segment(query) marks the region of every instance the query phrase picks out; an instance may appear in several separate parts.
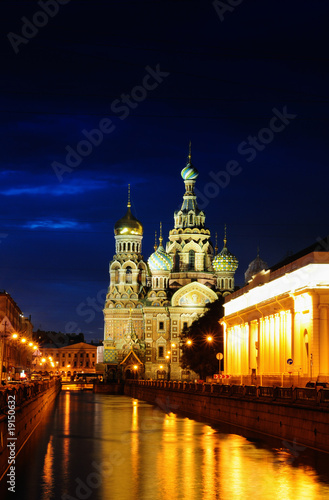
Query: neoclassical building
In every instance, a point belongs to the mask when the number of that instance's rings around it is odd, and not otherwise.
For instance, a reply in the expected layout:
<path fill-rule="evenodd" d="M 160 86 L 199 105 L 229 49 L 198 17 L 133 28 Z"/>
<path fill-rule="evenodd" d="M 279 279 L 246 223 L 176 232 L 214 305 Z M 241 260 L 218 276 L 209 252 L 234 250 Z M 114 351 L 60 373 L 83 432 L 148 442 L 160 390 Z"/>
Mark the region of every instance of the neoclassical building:
<path fill-rule="evenodd" d="M 189 153 L 188 160 L 181 173 L 185 188 L 181 208 L 174 213 L 174 227 L 169 233 L 168 241 L 164 246 L 161 225 L 159 239 L 155 241 L 154 252 L 145 263 L 142 253 L 143 225 L 131 212 L 130 193 L 128 193 L 127 213 L 114 225 L 115 253 L 109 267 L 110 281 L 104 309 L 104 354 L 103 359 L 111 376 L 150 378 L 167 378 L 176 379 L 187 378 L 194 375 L 180 369 L 180 335 L 184 327 L 188 326 L 205 311 L 206 304 L 215 301 L 219 295 L 226 295 L 234 291 L 234 275 L 238 265 L 237 259 L 227 249 L 226 233 L 224 239 L 224 246 L 220 253 L 212 246 L 210 230 L 206 226 L 205 212 L 198 208 L 194 187 L 198 174 L 191 161 L 191 153 Z"/>
<path fill-rule="evenodd" d="M 224 361 L 225 371 L 231 378 L 231 383 L 239 383 L 267 385 L 292 385 L 303 384 L 310 380 L 329 381 L 329 252 L 319 244 L 315 244 L 271 268 L 262 270 L 249 277 L 248 284 L 225 299 L 224 309 L 226 313 L 221 321 L 224 327 Z"/>

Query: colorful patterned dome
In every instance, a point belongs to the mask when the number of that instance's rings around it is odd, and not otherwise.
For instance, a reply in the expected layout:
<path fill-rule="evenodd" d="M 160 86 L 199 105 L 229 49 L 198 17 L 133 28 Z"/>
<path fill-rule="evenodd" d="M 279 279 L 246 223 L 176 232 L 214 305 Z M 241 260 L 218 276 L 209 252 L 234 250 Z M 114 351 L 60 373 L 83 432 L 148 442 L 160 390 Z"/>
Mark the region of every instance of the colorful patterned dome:
<path fill-rule="evenodd" d="M 220 253 L 216 255 L 212 262 L 212 265 L 216 273 L 217 272 L 235 272 L 238 267 L 238 261 L 236 257 L 228 251 L 227 247 L 225 245 L 224 247 Z"/>
<path fill-rule="evenodd" d="M 197 178 L 199 174 L 196 168 L 192 165 L 191 158 L 191 140 L 189 144 L 189 149 L 188 160 L 186 166 L 182 169 L 181 174 L 182 177 L 184 181 L 193 180 L 197 179 Z"/>
<path fill-rule="evenodd" d="M 187 165 L 182 169 L 181 174 L 182 177 L 184 181 L 189 180 L 196 180 L 199 174 L 197 170 L 191 163 L 187 163 Z"/>
<path fill-rule="evenodd" d="M 149 257 L 148 262 L 151 271 L 169 271 L 171 270 L 173 266 L 173 262 L 172 257 L 165 252 L 165 250 L 161 244 L 154 253 Z"/>

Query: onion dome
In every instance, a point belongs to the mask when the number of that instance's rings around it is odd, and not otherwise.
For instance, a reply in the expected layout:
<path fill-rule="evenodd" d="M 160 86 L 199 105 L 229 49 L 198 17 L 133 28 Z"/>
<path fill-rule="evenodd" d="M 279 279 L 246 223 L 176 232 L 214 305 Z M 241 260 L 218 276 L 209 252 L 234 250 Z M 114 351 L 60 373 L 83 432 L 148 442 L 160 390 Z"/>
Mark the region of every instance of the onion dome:
<path fill-rule="evenodd" d="M 267 269 L 268 267 L 267 263 L 260 258 L 259 253 L 259 248 L 257 251 L 257 257 L 250 263 L 246 272 L 245 273 L 245 280 L 246 284 L 249 280 L 251 280 L 253 276 L 257 274 L 263 270 Z"/>
<path fill-rule="evenodd" d="M 129 184 L 128 192 L 128 196 L 127 211 L 124 217 L 123 217 L 116 222 L 114 228 L 114 235 L 143 235 L 143 227 L 140 221 L 131 213 L 130 194 L 130 186 Z"/>
<path fill-rule="evenodd" d="M 215 256 L 212 262 L 212 265 L 216 273 L 217 272 L 233 272 L 233 273 L 237 270 L 238 266 L 238 261 L 236 257 L 228 251 L 226 244 L 227 244 L 226 233 L 226 228 L 225 226 L 224 246 L 220 253 Z"/>
<path fill-rule="evenodd" d="M 188 161 L 185 167 L 181 170 L 181 175 L 184 181 L 195 180 L 196 180 L 199 174 L 197 169 L 192 165 L 191 160 L 191 141 L 189 144 L 189 150 Z"/>
<path fill-rule="evenodd" d="M 152 272 L 155 271 L 170 271 L 173 266 L 173 260 L 171 256 L 165 252 L 165 250 L 162 244 L 163 239 L 162 236 L 162 226 L 160 223 L 160 228 L 159 247 L 157 247 L 156 241 L 154 246 L 155 252 L 149 257 L 148 262 L 150 268 Z"/>

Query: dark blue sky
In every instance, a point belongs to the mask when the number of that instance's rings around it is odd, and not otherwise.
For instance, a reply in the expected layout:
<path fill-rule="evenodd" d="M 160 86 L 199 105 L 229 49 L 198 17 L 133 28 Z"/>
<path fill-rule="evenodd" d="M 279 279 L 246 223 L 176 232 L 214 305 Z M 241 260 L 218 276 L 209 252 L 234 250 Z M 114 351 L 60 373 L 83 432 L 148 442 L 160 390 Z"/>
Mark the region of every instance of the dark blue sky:
<path fill-rule="evenodd" d="M 192 140 L 192 159 L 200 174 L 196 185 L 212 236 L 218 231 L 220 247 L 224 224 L 228 226 L 228 246 L 240 262 L 235 281 L 242 285 L 244 272 L 260 246 L 261 257 L 271 265 L 329 233 L 328 212 L 328 22 L 329 6 L 326 2 L 276 1 L 244 1 L 221 2 L 184 0 L 168 1 L 80 1 L 44 2 L 7 0 L 1 3 L 2 62 L 0 117 L 1 121 L 0 228 L 1 288 L 7 290 L 37 328 L 87 333 L 87 339 L 103 337 L 102 307 L 109 279 L 108 266 L 114 252 L 113 224 L 126 212 L 127 184 L 131 183 L 133 212 L 144 225 L 143 253 L 146 260 L 153 251 L 154 233 L 162 220 L 165 239 L 173 225 L 173 213 L 181 203 L 184 188 L 180 173 L 186 162 L 188 142 Z M 89 131 L 101 128 L 103 132 L 93 132 L 94 145 L 88 146 Z"/>

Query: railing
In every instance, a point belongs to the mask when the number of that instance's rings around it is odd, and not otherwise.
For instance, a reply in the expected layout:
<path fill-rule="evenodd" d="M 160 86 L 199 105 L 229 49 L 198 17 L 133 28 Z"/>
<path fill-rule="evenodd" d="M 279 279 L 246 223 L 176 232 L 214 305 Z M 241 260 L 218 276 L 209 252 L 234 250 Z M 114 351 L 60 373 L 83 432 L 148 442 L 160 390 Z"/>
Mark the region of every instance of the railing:
<path fill-rule="evenodd" d="M 60 385 L 60 381 L 58 378 L 54 378 L 49 380 L 27 383 L 23 383 L 12 385 L 8 384 L 8 385 L 0 388 L 0 414 L 6 414 L 7 410 L 8 402 L 8 396 L 15 396 L 15 404 L 16 408 L 21 406 L 24 402 L 29 400 L 38 395 L 48 390 L 48 389 L 56 384 Z"/>
<path fill-rule="evenodd" d="M 323 388 L 312 388 L 259 386 L 235 385 L 231 385 L 211 383 L 204 383 L 155 380 L 125 380 L 126 385 L 136 385 L 178 392 L 192 392 L 213 397 L 222 397 L 237 398 L 247 400 L 255 400 L 261 402 L 276 402 L 279 404 L 287 404 L 313 406 L 319 406 L 329 410 L 329 389 Z"/>

